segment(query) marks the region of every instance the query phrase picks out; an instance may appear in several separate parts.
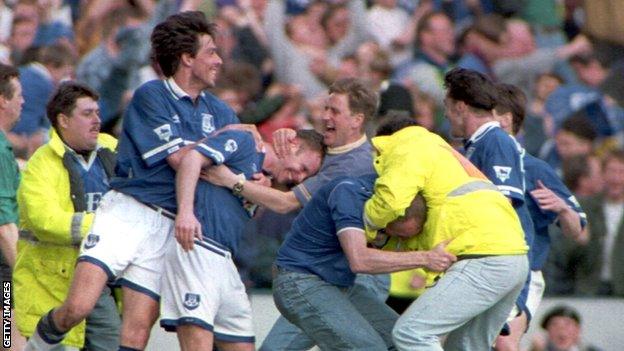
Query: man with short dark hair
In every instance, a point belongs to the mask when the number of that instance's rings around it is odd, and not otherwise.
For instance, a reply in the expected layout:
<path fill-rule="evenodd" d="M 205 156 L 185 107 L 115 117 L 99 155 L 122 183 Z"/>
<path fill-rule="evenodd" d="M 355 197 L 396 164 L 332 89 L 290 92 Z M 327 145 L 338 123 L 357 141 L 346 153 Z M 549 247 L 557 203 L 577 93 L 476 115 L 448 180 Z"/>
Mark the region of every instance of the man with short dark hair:
<path fill-rule="evenodd" d="M 444 349 L 449 350 L 487 350 L 492 345 L 523 285 L 528 273 L 527 250 L 521 226 L 511 204 L 480 171 L 439 136 L 423 128 L 394 120 L 394 131 L 391 135 L 379 136 L 371 140 L 377 151 L 374 164 L 378 177 L 374 186 L 374 192 L 365 205 L 364 218 L 367 240 L 375 242 L 380 235 L 378 231 L 405 214 L 415 194 L 422 194 L 427 204 L 428 216 L 422 234 L 403 240 L 391 237 L 384 247 L 407 250 L 430 250 L 440 244 L 449 241 L 447 250 L 459 259 L 401 315 L 393 329 L 393 342 L 398 350 L 442 350 L 438 336 L 447 334 Z"/>
<path fill-rule="evenodd" d="M 99 133 L 100 127 L 98 95 L 88 87 L 72 82 L 61 84 L 46 107 L 52 127 L 51 140 L 36 151 L 26 165 L 18 193 L 18 200 L 20 208 L 20 225 L 28 234 L 20 238 L 20 247 L 14 277 L 18 328 L 26 336 L 31 337 L 35 334 L 38 320 L 53 307 L 62 302 L 68 292 L 79 252 L 79 245 L 88 232 L 94 219 L 94 213 L 102 197 L 110 188 L 109 182 L 114 172 L 116 140 L 111 136 Z M 70 330 L 62 343 L 66 347 L 83 348 L 102 351 L 117 349 L 120 323 L 118 312 L 110 290 L 105 288 L 98 297 L 93 310 L 84 322 Z"/>
<path fill-rule="evenodd" d="M 12 273 L 17 253 L 18 230 L 17 226 L 18 218 L 18 209 L 16 195 L 20 179 L 19 169 L 13 153 L 11 145 L 5 136 L 18 120 L 24 102 L 21 85 L 19 81 L 19 71 L 11 66 L 0 64 L 0 254 L 0 274 L 3 282 L 12 281 Z M 18 335 L 14 335 L 15 346 L 19 348 L 24 339 Z M 14 321 L 12 309 L 9 320 Z M 3 322 L 5 317 L 3 314 Z"/>
<path fill-rule="evenodd" d="M 116 278 L 123 290 L 123 318 L 120 350 L 142 350 L 146 346 L 152 326 L 158 317 L 161 282 L 166 247 L 173 236 L 174 220 L 177 209 L 174 186 L 175 172 L 184 153 L 189 149 L 184 146 L 204 138 L 226 125 L 238 122 L 234 112 L 223 102 L 204 90 L 214 86 L 222 63 L 215 44 L 215 25 L 208 23 L 202 12 L 183 12 L 169 17 L 154 28 L 151 38 L 153 56 L 167 78 L 144 83 L 135 93 L 126 113 L 118 150 L 116 176 L 111 182 L 111 190 L 104 197 L 90 232 L 83 242 L 72 285 L 63 305 L 42 317 L 35 333 L 29 343 L 35 350 L 50 350 L 65 337 L 65 333 L 88 315 L 106 283 Z"/>
<path fill-rule="evenodd" d="M 528 210 L 532 220 L 535 234 L 534 240 L 530 248 L 530 276 L 521 294 L 520 299 L 526 299 L 526 309 L 518 316 L 509 322 L 511 335 L 500 336 L 497 342 L 497 349 L 515 349 L 519 347 L 521 338 L 540 305 L 545 288 L 545 282 L 542 273 L 542 269 L 547 259 L 550 247 L 549 225 L 556 223 L 560 226 L 563 234 L 580 243 L 584 243 L 589 239 L 583 229 L 586 223 L 586 216 L 575 197 L 566 187 L 552 168 L 545 162 L 525 152 L 523 159 L 526 184 L 525 195 Z M 500 124 L 501 128 L 511 135 L 516 135 L 521 129 L 525 116 L 526 96 L 518 87 L 507 84 L 498 84 L 498 100 L 493 111 L 495 118 Z"/>

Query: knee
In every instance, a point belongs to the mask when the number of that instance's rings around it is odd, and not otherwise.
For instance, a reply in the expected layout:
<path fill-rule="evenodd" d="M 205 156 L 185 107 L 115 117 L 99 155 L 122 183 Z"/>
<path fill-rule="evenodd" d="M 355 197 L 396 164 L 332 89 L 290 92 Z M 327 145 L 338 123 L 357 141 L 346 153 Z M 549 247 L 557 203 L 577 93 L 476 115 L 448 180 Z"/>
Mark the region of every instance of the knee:
<path fill-rule="evenodd" d="M 132 329 L 128 328 L 122 328 L 121 333 L 121 345 L 127 346 L 136 349 L 142 350 L 146 348 L 150 333 L 150 329 L 137 328 L 133 327 Z"/>
<path fill-rule="evenodd" d="M 404 323 L 400 323 L 398 320 L 392 331 L 392 338 L 394 345 L 396 345 L 398 349 L 402 349 L 402 346 L 406 345 L 414 336 L 410 331 L 408 331 Z"/>
<path fill-rule="evenodd" d="M 509 336 L 504 336 L 506 337 L 499 336 L 496 341 L 495 346 L 495 350 L 498 351 L 519 351 L 519 339 L 517 342 L 511 335 Z"/>
<path fill-rule="evenodd" d="M 126 320 L 122 319 L 121 338 L 122 345 L 130 345 L 135 348 L 142 349 L 146 347 L 150 334 L 153 325 L 156 320 L 146 319 L 140 319 Z"/>
<path fill-rule="evenodd" d="M 392 331 L 392 339 L 398 350 L 412 350 L 418 345 L 422 346 L 427 345 L 435 345 L 438 339 L 436 335 L 429 335 L 427 334 L 409 327 L 406 322 L 401 323 L 400 320 L 395 325 Z"/>

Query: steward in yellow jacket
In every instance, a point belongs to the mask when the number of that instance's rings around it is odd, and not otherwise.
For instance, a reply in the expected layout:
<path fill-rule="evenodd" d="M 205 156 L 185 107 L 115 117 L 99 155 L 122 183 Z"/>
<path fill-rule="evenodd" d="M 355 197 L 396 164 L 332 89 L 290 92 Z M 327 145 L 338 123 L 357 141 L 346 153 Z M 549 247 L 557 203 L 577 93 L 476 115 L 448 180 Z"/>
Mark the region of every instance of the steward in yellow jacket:
<path fill-rule="evenodd" d="M 106 134 L 99 134 L 97 147 L 86 159 L 79 156 L 64 144 L 56 131 L 52 128 L 50 141 L 36 151 L 26 165 L 18 191 L 18 199 L 21 233 L 18 245 L 18 255 L 14 271 L 15 304 L 18 328 L 24 336 L 31 337 L 40 318 L 54 307 L 60 305 L 65 300 L 71 281 L 82 238 L 88 233 L 94 218 L 94 211 L 98 201 L 103 193 L 86 191 L 84 173 L 102 183 L 103 189 L 108 189 L 108 180 L 114 173 L 116 139 Z M 70 331 L 62 344 L 82 348 L 85 342 L 85 321 Z M 114 325 L 119 323 L 119 315 L 105 317 L 112 320 L 104 322 Z M 99 173 L 99 177 L 93 177 L 91 171 Z"/>

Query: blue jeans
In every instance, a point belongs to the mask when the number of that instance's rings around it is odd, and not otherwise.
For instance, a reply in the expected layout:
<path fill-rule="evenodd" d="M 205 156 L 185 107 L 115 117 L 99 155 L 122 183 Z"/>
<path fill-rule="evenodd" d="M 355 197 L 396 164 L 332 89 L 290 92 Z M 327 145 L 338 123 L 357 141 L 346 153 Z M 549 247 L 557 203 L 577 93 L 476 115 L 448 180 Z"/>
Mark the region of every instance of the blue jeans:
<path fill-rule="evenodd" d="M 387 275 L 378 277 L 365 275 L 356 280 L 357 284 L 348 289 L 339 288 L 322 280 L 316 275 L 292 272 L 281 270 L 275 279 L 273 286 L 275 303 L 282 314 L 263 343 L 261 350 L 277 351 L 282 350 L 307 350 L 316 344 L 323 350 L 393 350 L 391 332 L 398 315 L 385 304 L 384 300 L 387 295 Z M 298 325 L 290 324 L 286 319 Z M 304 333 L 297 326 L 303 328 Z"/>
<path fill-rule="evenodd" d="M 436 285 L 426 290 L 404 313 L 397 322 L 393 331 L 393 340 L 398 350 L 443 351 L 438 336 L 449 333 L 443 350 L 481 351 L 489 350 L 514 305 L 528 275 L 528 262 L 526 254 L 515 256 L 493 256 L 476 259 L 465 259 L 453 264 Z"/>

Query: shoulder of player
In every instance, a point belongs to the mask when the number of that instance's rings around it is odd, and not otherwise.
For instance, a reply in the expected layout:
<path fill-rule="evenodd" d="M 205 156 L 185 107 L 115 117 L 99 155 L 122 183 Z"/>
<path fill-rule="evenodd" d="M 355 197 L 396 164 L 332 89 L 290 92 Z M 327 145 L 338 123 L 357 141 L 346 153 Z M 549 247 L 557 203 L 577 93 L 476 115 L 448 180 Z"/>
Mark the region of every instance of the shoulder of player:
<path fill-rule="evenodd" d="M 229 111 L 233 111 L 233 109 L 225 102 L 210 92 L 208 91 L 203 91 L 202 94 L 202 99 L 209 105 L 214 108 L 227 110 Z"/>
<path fill-rule="evenodd" d="M 514 150 L 517 154 L 519 151 L 517 143 L 512 136 L 508 135 L 505 131 L 500 128 L 493 128 L 485 134 L 477 142 L 480 140 L 486 150 L 492 150 L 495 148 L 506 150 Z"/>
<path fill-rule="evenodd" d="M 132 99 L 135 103 L 138 101 L 145 102 L 149 101 L 153 101 L 155 97 L 161 97 L 168 93 L 167 89 L 164 84 L 163 80 L 153 80 L 145 83 L 140 86 L 134 91 Z"/>

